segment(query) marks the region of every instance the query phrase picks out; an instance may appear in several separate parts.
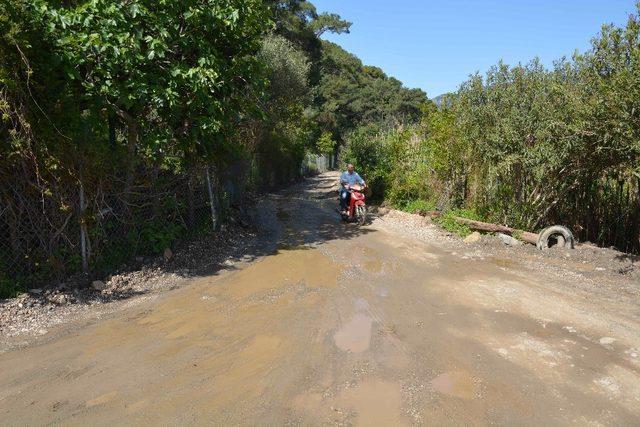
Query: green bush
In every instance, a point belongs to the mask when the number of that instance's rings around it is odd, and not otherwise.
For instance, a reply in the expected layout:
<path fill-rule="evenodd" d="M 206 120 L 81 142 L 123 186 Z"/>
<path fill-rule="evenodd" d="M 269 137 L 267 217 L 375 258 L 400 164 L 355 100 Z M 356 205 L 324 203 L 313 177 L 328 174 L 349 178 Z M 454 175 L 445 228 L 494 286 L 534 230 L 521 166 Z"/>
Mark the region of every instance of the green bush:
<path fill-rule="evenodd" d="M 401 209 L 411 209 L 422 203 L 435 205 L 439 210 L 455 212 L 459 209 L 468 209 L 486 220 L 525 230 L 536 231 L 551 224 L 562 224 L 571 228 L 580 240 L 588 240 L 630 251 L 640 252 L 640 122 L 636 119 L 640 106 L 640 21 L 637 15 L 630 15 L 626 27 L 605 26 L 588 51 L 569 60 L 557 61 L 551 69 L 545 68 L 538 59 L 512 67 L 500 62 L 484 75 L 472 75 L 440 109 L 424 108 L 422 121 L 418 125 L 384 128 L 368 126 L 354 131 L 347 139 L 346 158 L 353 159 L 380 191 L 378 195 Z M 465 234 L 469 231 L 451 220 L 451 213 L 439 219 L 447 229 Z"/>
<path fill-rule="evenodd" d="M 411 213 L 419 213 L 431 211 L 435 210 L 435 206 L 433 202 L 421 199 L 415 199 L 417 200 L 412 200 L 405 203 L 396 207 L 401 210 Z"/>
<path fill-rule="evenodd" d="M 16 296 L 25 290 L 23 283 L 17 278 L 10 278 L 9 275 L 0 270 L 0 299 L 15 297 Z"/>
<path fill-rule="evenodd" d="M 465 237 L 472 233 L 468 225 L 460 223 L 454 219 L 455 216 L 476 220 L 481 220 L 481 218 L 474 212 L 470 210 L 458 209 L 454 209 L 444 213 L 443 215 L 436 217 L 434 221 L 440 225 L 448 231 L 463 237 Z"/>

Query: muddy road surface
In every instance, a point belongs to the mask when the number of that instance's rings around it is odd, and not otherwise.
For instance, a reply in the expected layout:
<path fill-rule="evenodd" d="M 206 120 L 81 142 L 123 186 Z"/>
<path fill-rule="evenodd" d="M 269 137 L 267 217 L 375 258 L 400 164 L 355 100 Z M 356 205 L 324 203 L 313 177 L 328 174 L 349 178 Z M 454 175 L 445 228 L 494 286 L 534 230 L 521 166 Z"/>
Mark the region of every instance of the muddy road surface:
<path fill-rule="evenodd" d="M 256 214 L 263 244 L 252 254 L 256 259 L 230 268 L 88 324 L 62 327 L 47 342 L 0 354 L 0 424 L 5 425 L 381 425 L 640 425 L 640 314 L 637 300 L 617 296 L 614 291 L 595 293 L 535 271 L 519 271 L 518 266 L 467 257 L 460 251 L 397 231 L 379 217 L 363 228 L 339 223 L 335 210 L 337 174 L 326 174 L 261 200 Z"/>

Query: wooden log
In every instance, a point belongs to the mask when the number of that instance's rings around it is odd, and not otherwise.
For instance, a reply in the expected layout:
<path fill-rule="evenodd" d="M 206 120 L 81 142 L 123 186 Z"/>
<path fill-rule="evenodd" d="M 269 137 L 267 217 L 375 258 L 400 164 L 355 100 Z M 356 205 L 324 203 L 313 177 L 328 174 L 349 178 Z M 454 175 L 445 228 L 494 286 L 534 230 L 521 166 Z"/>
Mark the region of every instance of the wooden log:
<path fill-rule="evenodd" d="M 433 218 L 438 217 L 442 215 L 442 213 L 438 211 L 421 211 L 420 210 L 419 215 L 428 217 Z"/>
<path fill-rule="evenodd" d="M 516 229 L 501 225 L 482 222 L 461 217 L 454 216 L 453 218 L 458 222 L 468 225 L 472 229 L 480 231 L 494 232 L 494 233 L 498 232 L 510 235 L 521 240 L 531 244 L 536 245 L 538 240 L 538 234 Z"/>
<path fill-rule="evenodd" d="M 538 240 L 539 235 L 537 234 L 526 231 L 514 229 L 506 226 L 478 221 L 456 216 L 452 217 L 458 222 L 466 225 L 473 230 L 497 233 L 498 232 L 510 235 L 530 244 L 536 245 Z M 424 211 L 419 213 L 423 216 L 427 216 L 433 218 L 441 216 L 441 212 L 435 211 Z"/>
<path fill-rule="evenodd" d="M 513 237 L 518 237 L 519 239 L 531 244 L 536 245 L 537 245 L 539 234 L 525 231 L 514 230 L 515 234 L 517 235 Z"/>
<path fill-rule="evenodd" d="M 467 225 L 472 229 L 481 231 L 494 232 L 499 232 L 507 234 L 512 234 L 513 230 L 508 227 L 496 224 L 487 223 L 466 218 L 454 216 L 453 218 L 458 222 Z"/>

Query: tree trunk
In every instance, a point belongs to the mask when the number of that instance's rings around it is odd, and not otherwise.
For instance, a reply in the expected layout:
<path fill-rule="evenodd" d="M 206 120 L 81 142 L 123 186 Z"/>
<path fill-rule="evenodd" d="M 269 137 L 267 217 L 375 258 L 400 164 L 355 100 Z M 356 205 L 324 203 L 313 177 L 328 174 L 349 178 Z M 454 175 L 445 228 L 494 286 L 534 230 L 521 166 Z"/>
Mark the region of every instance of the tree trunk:
<path fill-rule="evenodd" d="M 511 228 L 503 225 L 487 223 L 466 218 L 455 216 L 452 218 L 458 222 L 465 225 L 474 230 L 497 233 L 498 232 L 510 235 L 513 235 L 523 241 L 536 245 L 538 240 L 538 234 Z M 436 217 L 441 216 L 441 212 L 432 211 L 421 213 L 423 216 Z"/>

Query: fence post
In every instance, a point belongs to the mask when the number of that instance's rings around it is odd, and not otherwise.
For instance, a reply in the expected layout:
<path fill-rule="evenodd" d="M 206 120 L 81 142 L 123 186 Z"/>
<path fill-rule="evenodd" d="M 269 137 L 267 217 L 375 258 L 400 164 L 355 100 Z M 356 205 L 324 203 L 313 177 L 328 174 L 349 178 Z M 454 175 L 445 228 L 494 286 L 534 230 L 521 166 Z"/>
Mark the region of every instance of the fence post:
<path fill-rule="evenodd" d="M 215 202 L 209 169 L 209 165 L 206 168 L 206 175 L 207 185 L 209 197 L 211 213 L 213 230 L 217 230 L 218 223 L 217 218 L 215 207 Z"/>
<path fill-rule="evenodd" d="M 87 238 L 87 234 L 85 216 L 85 212 L 86 206 L 84 194 L 84 188 L 82 183 L 80 183 L 79 195 L 80 203 L 80 243 L 82 262 L 82 270 L 84 274 L 88 274 L 88 269 Z"/>

